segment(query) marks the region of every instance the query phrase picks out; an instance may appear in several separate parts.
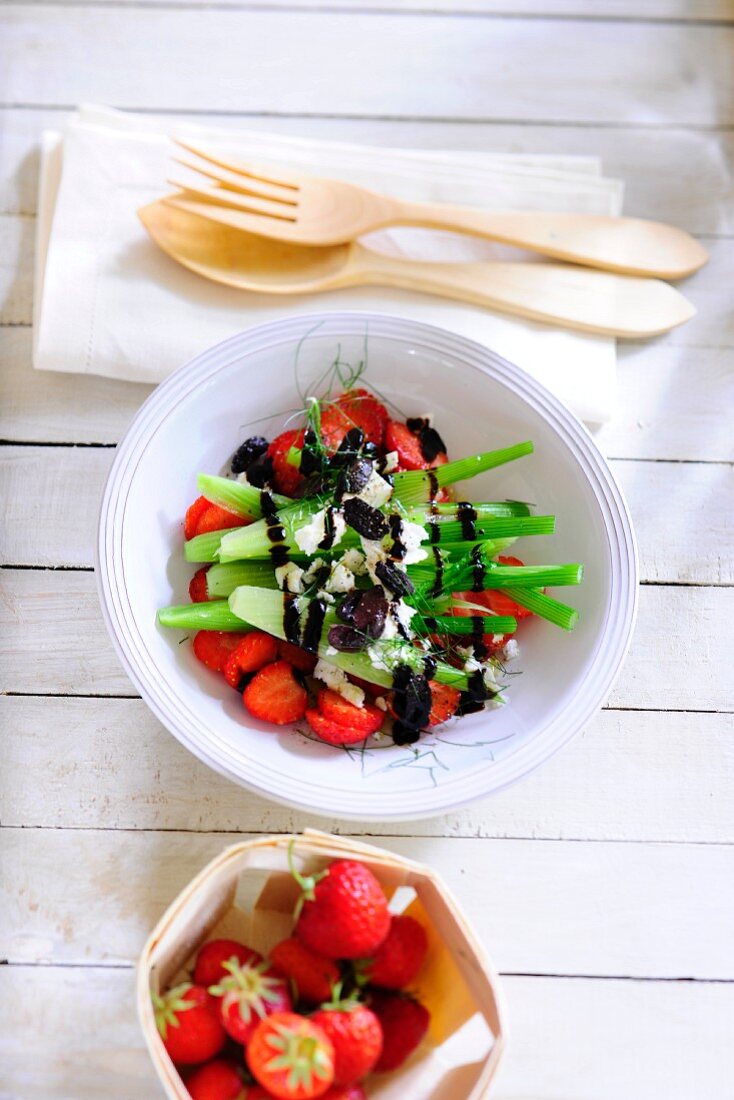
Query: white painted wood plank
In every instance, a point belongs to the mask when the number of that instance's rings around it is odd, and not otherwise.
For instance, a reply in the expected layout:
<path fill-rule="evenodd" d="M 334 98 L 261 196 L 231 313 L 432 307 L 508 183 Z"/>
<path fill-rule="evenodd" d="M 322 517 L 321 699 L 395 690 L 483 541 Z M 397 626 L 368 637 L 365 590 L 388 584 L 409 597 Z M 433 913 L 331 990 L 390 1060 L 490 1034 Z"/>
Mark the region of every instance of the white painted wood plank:
<path fill-rule="evenodd" d="M 510 1045 L 493 1095 L 498 1100 L 560 1100 L 653 1100 L 682 1100 L 726 1098 L 734 1067 L 729 1022 L 734 1011 L 734 987 L 725 983 L 674 983 L 510 977 L 503 979 L 511 1031 Z M 6 1100 L 87 1100 L 130 1100 L 130 1096 L 161 1097 L 134 1013 L 134 973 L 129 969 L 32 967 L 14 966 L 0 968 L 0 1002 L 3 1019 L 0 1042 Z"/>
<path fill-rule="evenodd" d="M 103 625 L 92 573 L 25 570 L 4 570 L 0 601 L 0 681 L 6 691 L 39 694 L 136 694 L 118 662 Z M 734 685 L 725 645 L 734 615 L 734 588 L 648 586 L 641 589 L 638 623 L 630 654 L 609 700 L 614 707 L 651 709 L 734 710 Z"/>
<path fill-rule="evenodd" d="M 721 464 L 678 464 L 625 461 L 612 463 L 632 510 L 640 548 L 642 581 L 724 584 L 734 581 L 734 531 L 729 519 L 734 512 L 734 468 Z M 91 567 L 99 498 L 115 451 L 109 448 L 1 447 L 0 452 L 0 497 L 6 501 L 5 519 L 0 535 L 0 564 Z M 547 544 L 550 559 L 553 555 L 552 541 Z"/>
<path fill-rule="evenodd" d="M 705 21 L 732 22 L 732 11 L 728 0 L 607 0 L 357 0 L 332 0 L 327 4 L 320 0 L 221 0 L 221 6 L 234 7 L 241 11 L 256 9 L 318 10 L 327 7 L 334 10 L 371 12 L 422 15 L 428 12 L 441 12 L 455 16 L 482 15 L 552 17 L 574 17 L 594 19 L 679 20 L 690 22 Z M 142 5 L 160 3 L 173 7 L 180 6 L 180 0 L 96 0 L 97 3 Z M 39 0 L 18 0 L 21 5 L 33 6 Z M 65 0 L 47 0 L 51 3 L 63 3 Z"/>
<path fill-rule="evenodd" d="M 734 30 L 720 27 L 567 21 L 559 35 L 556 23 L 542 20 L 476 18 L 468 35 L 466 21 L 443 15 L 426 15 L 418 19 L 353 13 L 252 11 L 246 14 L 216 8 L 179 10 L 174 21 L 157 9 L 26 7 L 9 4 L 5 8 L 4 103 L 69 106 L 89 99 L 129 107 L 236 109 L 245 103 L 249 111 L 560 121 L 659 123 L 672 118 L 679 124 L 726 125 L 734 121 L 731 70 Z M 217 57 L 216 82 L 201 58 Z M 547 48 L 553 31 L 554 49 Z"/>
<path fill-rule="evenodd" d="M 730 932 L 734 916 L 734 846 L 721 845 L 536 842 L 531 840 L 425 839 L 388 837 L 379 844 L 406 857 L 430 864 L 460 898 L 467 914 L 500 971 L 517 974 L 655 978 L 734 979 L 734 946 Z M 4 882 L 0 887 L 0 955 L 12 963 L 117 964 L 134 963 L 154 923 L 169 903 L 206 864 L 236 839 L 230 835 L 215 834 L 19 829 L 2 830 Z M 69 891 L 68 868 L 74 866 L 76 889 Z M 536 936 L 540 916 L 544 933 Z"/>
<path fill-rule="evenodd" d="M 0 323 L 7 325 L 27 324 L 31 322 L 33 297 L 33 250 L 36 218 L 28 215 L 0 216 Z"/>
<path fill-rule="evenodd" d="M 248 793 L 201 764 L 160 725 L 141 700 L 0 697 L 3 769 L 1 785 L 4 825 L 63 828 L 165 829 L 292 832 L 309 825 L 329 831 L 355 830 L 355 826 L 290 810 Z M 364 825 L 362 832 L 398 835 L 647 841 L 734 842 L 734 723 L 730 715 L 608 710 L 597 713 L 587 728 L 565 750 L 514 788 L 446 816 L 419 822 Z M 25 782 L 25 776 L 43 776 L 43 785 Z"/>
<path fill-rule="evenodd" d="M 651 344 L 621 348 L 619 355 L 617 408 L 613 418 L 596 436 L 604 452 L 616 458 L 653 458 L 694 461 L 734 461 L 734 438 L 720 412 L 734 403 L 734 351 L 703 349 L 693 352 Z M 0 328 L 0 439 L 28 442 L 117 442 L 151 388 L 96 377 L 35 372 L 31 367 L 31 330 L 18 328 Z"/>
<path fill-rule="evenodd" d="M 599 156 L 607 174 L 625 180 L 626 212 L 674 223 L 697 235 L 734 234 L 734 193 L 731 182 L 734 171 L 734 135 L 726 131 L 687 130 L 674 128 L 650 129 L 631 124 L 612 128 L 565 125 L 541 126 L 469 122 L 364 118 L 357 119 L 213 114 L 176 114 L 176 118 L 233 129 L 258 130 L 385 146 L 491 151 L 497 153 Z M 36 212 L 39 137 L 43 129 L 60 129 L 69 113 L 60 109 L 9 109 L 2 111 L 3 137 L 0 149 L 0 213 L 32 214 Z"/>

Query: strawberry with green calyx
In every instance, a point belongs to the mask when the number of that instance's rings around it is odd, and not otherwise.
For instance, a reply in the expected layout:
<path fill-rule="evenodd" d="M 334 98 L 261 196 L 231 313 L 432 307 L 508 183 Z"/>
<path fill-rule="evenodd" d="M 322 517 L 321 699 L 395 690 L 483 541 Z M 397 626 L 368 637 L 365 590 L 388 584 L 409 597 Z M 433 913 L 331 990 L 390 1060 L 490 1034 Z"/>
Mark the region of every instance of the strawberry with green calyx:
<path fill-rule="evenodd" d="M 259 962 L 263 956 L 237 941 L 226 939 L 217 939 L 205 943 L 200 949 L 197 956 L 193 975 L 194 983 L 208 988 L 227 976 L 228 972 L 224 965 L 229 959 L 236 963 Z"/>
<path fill-rule="evenodd" d="M 205 988 L 185 982 L 163 994 L 152 994 L 156 1025 L 164 1046 L 172 1061 L 179 1065 L 192 1065 L 206 1061 L 219 1053 L 226 1043 L 226 1033 L 218 1014 L 215 1000 Z"/>
<path fill-rule="evenodd" d="M 293 1006 L 287 981 L 259 954 L 251 951 L 251 958 L 243 962 L 228 958 L 222 965 L 227 974 L 209 988 L 209 992 L 218 999 L 220 1018 L 225 1030 L 236 1042 L 246 1045 L 260 1022 L 271 1014 L 289 1012 Z"/>
<path fill-rule="evenodd" d="M 324 1005 L 311 1018 L 314 1023 L 321 1027 L 331 1041 L 334 1048 L 334 1078 L 337 1085 L 349 1085 L 358 1083 L 374 1068 L 380 1056 L 383 1044 L 382 1029 L 377 1016 L 364 1003 L 360 1002 L 356 992 L 341 1000 L 341 983 L 334 988 L 332 1000 Z"/>
<path fill-rule="evenodd" d="M 259 1083 L 278 1100 L 312 1100 L 325 1094 L 334 1080 L 334 1051 L 331 1042 L 323 1030 L 307 1018 L 291 1013 L 285 1012 L 272 1015 L 258 1024 L 247 1047 L 246 1057 L 250 1070 Z"/>
<path fill-rule="evenodd" d="M 294 867 L 291 844 L 289 851 L 289 862 L 292 874 L 303 891 L 296 907 L 295 935 L 310 949 L 332 959 L 353 959 L 370 957 L 385 938 L 389 929 L 390 917 L 385 896 L 379 882 L 368 868 L 354 860 L 335 860 L 324 873 L 303 877 Z"/>
<path fill-rule="evenodd" d="M 398 990 L 406 988 L 417 976 L 425 959 L 428 948 L 428 940 L 424 927 L 410 915 L 393 915 L 387 937 L 379 947 L 371 959 L 362 960 L 355 964 L 356 977 L 359 985 L 371 984 L 383 988 Z"/>
<path fill-rule="evenodd" d="M 401 1066 L 420 1044 L 429 1028 L 430 1015 L 427 1009 L 417 1000 L 405 994 L 389 991 L 371 990 L 368 1004 L 380 1021 L 383 1033 L 383 1046 L 382 1053 L 375 1067 L 375 1072 L 385 1072 L 394 1070 Z"/>
<path fill-rule="evenodd" d="M 271 963 L 292 983 L 294 999 L 315 1005 L 329 999 L 333 986 L 339 981 L 340 971 L 335 961 L 312 951 L 293 936 L 276 945 L 270 952 Z"/>

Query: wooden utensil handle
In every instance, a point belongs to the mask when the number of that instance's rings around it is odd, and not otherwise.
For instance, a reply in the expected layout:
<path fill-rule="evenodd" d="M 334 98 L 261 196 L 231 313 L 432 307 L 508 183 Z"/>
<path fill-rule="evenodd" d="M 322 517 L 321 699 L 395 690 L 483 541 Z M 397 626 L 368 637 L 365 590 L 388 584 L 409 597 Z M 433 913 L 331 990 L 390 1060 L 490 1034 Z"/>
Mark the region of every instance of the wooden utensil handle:
<path fill-rule="evenodd" d="M 392 258 L 360 248 L 354 259 L 360 281 L 421 291 L 468 302 L 529 319 L 587 332 L 635 339 L 664 332 L 690 318 L 696 311 L 676 289 L 659 281 L 620 276 L 564 265 L 540 263 L 483 263 L 461 264 L 426 263 Z"/>
<path fill-rule="evenodd" d="M 708 255 L 701 245 L 685 231 L 662 223 L 623 217 L 530 211 L 494 212 L 442 204 L 400 203 L 400 223 L 450 229 L 531 250 L 547 256 L 616 272 L 674 279 L 690 274 L 706 262 Z"/>

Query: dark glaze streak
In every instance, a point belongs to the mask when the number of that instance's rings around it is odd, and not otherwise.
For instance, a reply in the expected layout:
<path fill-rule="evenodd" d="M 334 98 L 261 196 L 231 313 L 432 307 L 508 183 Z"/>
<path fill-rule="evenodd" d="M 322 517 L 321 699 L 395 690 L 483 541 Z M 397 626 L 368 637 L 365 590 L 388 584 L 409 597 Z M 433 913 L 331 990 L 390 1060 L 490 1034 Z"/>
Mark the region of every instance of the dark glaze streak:
<path fill-rule="evenodd" d="M 389 551 L 390 558 L 401 561 L 406 555 L 407 549 L 401 539 L 403 527 L 401 517 L 397 514 L 391 514 L 388 518 L 388 523 L 390 534 L 393 539 L 393 543 Z"/>
<path fill-rule="evenodd" d="M 485 616 L 472 616 L 471 620 L 472 628 L 472 645 L 475 658 L 482 661 L 488 654 L 488 650 L 484 642 L 484 638 Z"/>
<path fill-rule="evenodd" d="M 280 566 L 288 562 L 288 549 L 284 544 L 286 536 L 286 531 L 279 521 L 277 515 L 277 511 L 272 497 L 267 491 L 263 490 L 260 495 L 260 501 L 263 518 L 266 524 L 266 532 L 268 540 L 273 544 L 269 551 L 274 567 Z"/>
<path fill-rule="evenodd" d="M 437 665 L 436 659 L 432 655 L 428 654 L 424 657 L 423 664 L 423 674 L 427 680 L 431 680 L 436 671 Z"/>
<path fill-rule="evenodd" d="M 318 549 L 329 550 L 333 545 L 335 536 L 334 507 L 331 506 L 326 509 L 324 519 L 324 536 L 318 545 Z"/>
<path fill-rule="evenodd" d="M 283 593 L 283 627 L 286 640 L 292 644 L 300 646 L 301 642 L 300 633 L 300 615 L 298 609 L 295 595 L 288 593 Z"/>
<path fill-rule="evenodd" d="M 426 472 L 429 483 L 429 500 L 434 501 L 440 490 L 438 478 L 433 470 L 427 470 Z"/>
<path fill-rule="evenodd" d="M 483 559 L 481 545 L 478 544 L 472 549 L 471 556 L 473 575 L 473 580 L 471 590 L 476 592 L 483 591 L 485 586 L 486 566 Z"/>
<path fill-rule="evenodd" d="M 477 712 L 483 709 L 486 701 L 495 695 L 489 691 L 484 680 L 482 669 L 476 669 L 468 678 L 468 690 L 461 693 L 460 702 L 456 714 L 463 715 Z"/>
<path fill-rule="evenodd" d="M 433 546 L 433 552 L 436 570 L 436 579 L 430 591 L 430 596 L 437 597 L 442 593 L 443 586 L 444 566 L 443 556 L 440 550 L 437 546 Z"/>
<path fill-rule="evenodd" d="M 426 726 L 430 715 L 432 700 L 430 688 L 426 677 L 416 673 L 407 665 L 399 665 L 393 672 L 393 706 L 397 719 L 394 724 L 392 736 L 397 745 L 411 744 L 419 739 L 421 729 Z"/>
<path fill-rule="evenodd" d="M 464 541 L 475 541 L 477 537 L 476 525 L 477 513 L 470 502 L 462 501 L 457 504 L 456 511 L 457 517 L 461 523 L 462 537 Z"/>
<path fill-rule="evenodd" d="M 302 647 L 309 652 L 316 653 L 320 644 L 323 624 L 326 612 L 326 604 L 323 600 L 316 598 L 311 601 L 303 634 Z"/>

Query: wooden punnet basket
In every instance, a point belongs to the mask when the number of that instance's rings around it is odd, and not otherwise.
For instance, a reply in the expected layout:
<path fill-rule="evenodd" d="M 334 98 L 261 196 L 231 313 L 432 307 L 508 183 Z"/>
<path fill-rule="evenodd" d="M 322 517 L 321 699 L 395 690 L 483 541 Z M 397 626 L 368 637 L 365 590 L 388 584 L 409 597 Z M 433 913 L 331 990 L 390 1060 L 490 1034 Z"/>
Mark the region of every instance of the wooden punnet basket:
<path fill-rule="evenodd" d="M 497 976 L 455 899 L 432 869 L 378 848 L 308 829 L 302 836 L 271 836 L 240 843 L 224 850 L 188 886 L 166 911 L 145 945 L 138 966 L 137 994 L 139 1015 L 149 1051 L 167 1095 L 174 1100 L 188 1100 L 188 1094 L 157 1033 L 150 995 L 186 978 L 201 943 L 221 936 L 239 939 L 264 954 L 291 932 L 298 888 L 288 869 L 288 847 L 293 839 L 295 864 L 307 872 L 319 870 L 338 858 L 356 858 L 369 867 L 384 887 L 392 912 L 409 912 L 425 925 L 429 938 L 429 953 L 414 990 L 431 1013 L 431 1027 L 426 1040 L 398 1072 L 371 1076 L 368 1085 L 369 1100 L 478 1100 L 487 1096 L 503 1051 L 506 1036 Z"/>

